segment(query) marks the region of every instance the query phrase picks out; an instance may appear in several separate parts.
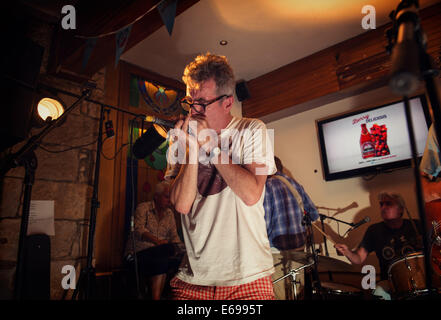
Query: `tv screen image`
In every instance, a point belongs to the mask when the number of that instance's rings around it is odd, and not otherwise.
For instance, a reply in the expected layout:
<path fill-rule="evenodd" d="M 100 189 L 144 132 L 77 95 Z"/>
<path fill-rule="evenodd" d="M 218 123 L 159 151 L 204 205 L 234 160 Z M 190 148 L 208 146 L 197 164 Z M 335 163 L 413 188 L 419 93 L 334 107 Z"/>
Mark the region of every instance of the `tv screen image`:
<path fill-rule="evenodd" d="M 403 100 L 392 103 L 328 118 L 317 122 L 325 181 L 377 172 L 387 169 L 409 166 L 412 155 Z M 410 99 L 410 108 L 417 149 L 417 156 L 421 157 L 424 151 L 428 130 L 428 114 L 426 101 L 424 96 L 418 96 Z"/>

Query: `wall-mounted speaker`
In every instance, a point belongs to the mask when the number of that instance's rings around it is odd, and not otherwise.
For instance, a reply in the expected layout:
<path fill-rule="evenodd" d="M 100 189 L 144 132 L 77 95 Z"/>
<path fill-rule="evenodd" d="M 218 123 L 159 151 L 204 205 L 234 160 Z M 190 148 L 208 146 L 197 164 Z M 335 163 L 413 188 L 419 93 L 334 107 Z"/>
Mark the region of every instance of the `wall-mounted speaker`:
<path fill-rule="evenodd" d="M 19 298 L 29 300 L 50 300 L 50 253 L 51 249 L 49 236 L 42 234 L 35 234 L 26 237 L 25 240 L 24 257 L 23 280 L 22 297 Z"/>
<path fill-rule="evenodd" d="M 241 81 L 241 82 L 236 83 L 236 89 L 235 87 L 236 95 L 239 101 L 243 101 L 251 97 L 246 83 L 245 81 Z"/>

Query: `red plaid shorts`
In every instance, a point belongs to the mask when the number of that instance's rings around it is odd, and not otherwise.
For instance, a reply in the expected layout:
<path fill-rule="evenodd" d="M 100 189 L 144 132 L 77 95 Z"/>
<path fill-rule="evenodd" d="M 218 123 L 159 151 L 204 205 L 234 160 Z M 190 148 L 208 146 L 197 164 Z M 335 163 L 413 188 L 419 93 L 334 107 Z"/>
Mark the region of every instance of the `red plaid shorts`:
<path fill-rule="evenodd" d="M 203 286 L 190 284 L 175 277 L 171 279 L 170 283 L 172 294 L 174 300 L 275 300 L 271 276 L 261 278 L 249 283 L 233 286 Z"/>

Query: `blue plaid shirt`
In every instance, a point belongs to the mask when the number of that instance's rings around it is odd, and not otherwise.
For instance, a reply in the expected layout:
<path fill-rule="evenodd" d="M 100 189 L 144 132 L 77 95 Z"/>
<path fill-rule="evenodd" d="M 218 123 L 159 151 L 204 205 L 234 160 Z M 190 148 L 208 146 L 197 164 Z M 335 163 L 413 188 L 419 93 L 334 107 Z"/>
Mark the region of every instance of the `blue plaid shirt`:
<path fill-rule="evenodd" d="M 287 186 L 283 182 L 276 178 L 272 177 L 268 177 L 266 184 L 266 188 L 264 200 L 265 217 L 268 236 L 271 247 L 276 247 L 273 242 L 274 238 L 278 236 L 285 235 L 303 234 L 306 230 L 302 223 L 304 215 L 299 206 L 295 198 Z M 285 177 L 299 193 L 302 198 L 305 211 L 309 213 L 312 221 L 319 219 L 319 214 L 315 206 L 312 201 L 301 186 L 292 179 L 279 171 L 275 174 Z"/>

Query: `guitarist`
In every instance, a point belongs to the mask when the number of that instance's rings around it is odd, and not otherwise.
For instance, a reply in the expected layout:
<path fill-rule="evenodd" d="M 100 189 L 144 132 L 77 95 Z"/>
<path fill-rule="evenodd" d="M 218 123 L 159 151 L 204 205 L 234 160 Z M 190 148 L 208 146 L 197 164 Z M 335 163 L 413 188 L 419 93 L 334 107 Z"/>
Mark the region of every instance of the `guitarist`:
<path fill-rule="evenodd" d="M 441 234 L 440 230 L 441 218 L 441 158 L 439 144 L 436 135 L 433 123 L 429 129 L 429 130 L 424 153 L 420 165 L 420 170 L 423 177 L 421 180 L 426 207 L 427 222 L 432 230 L 432 239 L 433 243 L 432 250 L 432 259 L 435 272 L 441 276 Z"/>

